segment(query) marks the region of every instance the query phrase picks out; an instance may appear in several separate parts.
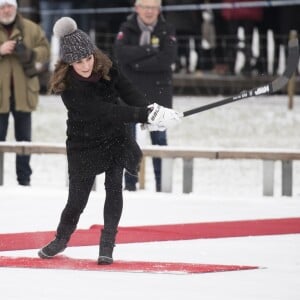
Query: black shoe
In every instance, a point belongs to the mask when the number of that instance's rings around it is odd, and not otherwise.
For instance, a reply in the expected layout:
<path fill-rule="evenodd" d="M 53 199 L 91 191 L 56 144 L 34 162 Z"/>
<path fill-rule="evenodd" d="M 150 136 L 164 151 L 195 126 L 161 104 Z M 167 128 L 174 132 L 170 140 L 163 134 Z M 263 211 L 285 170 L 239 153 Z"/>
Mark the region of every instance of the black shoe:
<path fill-rule="evenodd" d="M 30 181 L 25 180 L 23 181 L 19 181 L 19 185 L 26 186 L 30 186 Z"/>
<path fill-rule="evenodd" d="M 47 245 L 40 250 L 39 250 L 38 254 L 40 258 L 47 259 L 51 258 L 59 253 L 64 251 L 67 246 L 67 241 L 64 239 L 60 239 L 56 238 Z"/>
<path fill-rule="evenodd" d="M 115 246 L 115 240 L 117 232 L 117 230 L 112 230 L 102 229 L 101 233 L 100 244 L 100 249 L 99 253 L 98 262 L 99 265 L 112 264 L 113 262 L 112 254 Z"/>
<path fill-rule="evenodd" d="M 113 262 L 112 254 L 113 252 L 114 245 L 108 245 L 106 246 L 100 246 L 100 254 L 98 258 L 98 263 L 99 265 L 112 264 Z"/>
<path fill-rule="evenodd" d="M 161 186 L 160 185 L 156 185 L 156 192 L 161 192 Z"/>
<path fill-rule="evenodd" d="M 136 186 L 134 185 L 126 185 L 124 189 L 124 190 L 131 191 L 136 191 Z"/>

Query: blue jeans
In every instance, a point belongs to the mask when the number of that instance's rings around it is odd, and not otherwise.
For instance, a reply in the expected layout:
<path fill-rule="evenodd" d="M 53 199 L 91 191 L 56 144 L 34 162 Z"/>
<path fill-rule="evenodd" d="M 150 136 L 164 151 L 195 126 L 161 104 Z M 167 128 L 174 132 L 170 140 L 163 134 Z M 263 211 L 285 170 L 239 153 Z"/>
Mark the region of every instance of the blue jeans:
<path fill-rule="evenodd" d="M 11 112 L 14 119 L 14 129 L 15 137 L 16 141 L 31 141 L 31 112 L 25 112 L 15 111 L 13 101 L 11 101 Z M 16 155 L 16 169 L 17 179 L 19 183 L 30 183 L 30 176 L 32 172 L 30 165 L 30 155 Z M 0 141 L 5 141 L 6 139 L 9 120 L 9 113 L 0 113 Z"/>
<path fill-rule="evenodd" d="M 158 145 L 163 146 L 167 145 L 167 136 L 166 131 L 150 131 L 150 136 L 152 144 L 153 145 Z M 156 184 L 156 191 L 159 192 L 161 191 L 161 158 L 155 158 L 155 156 L 152 160 L 153 165 Z M 135 186 L 138 180 L 138 178 L 129 174 L 129 173 L 125 171 L 125 188 L 131 186 Z M 134 137 L 136 137 L 136 133 L 135 124 L 130 124 L 130 130 Z"/>

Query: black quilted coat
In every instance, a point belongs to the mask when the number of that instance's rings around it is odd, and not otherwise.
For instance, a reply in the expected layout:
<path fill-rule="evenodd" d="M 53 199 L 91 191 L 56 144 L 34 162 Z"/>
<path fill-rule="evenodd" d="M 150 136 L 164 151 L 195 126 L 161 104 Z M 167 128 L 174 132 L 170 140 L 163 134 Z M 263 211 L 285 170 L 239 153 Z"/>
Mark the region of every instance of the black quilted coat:
<path fill-rule="evenodd" d="M 172 64 L 175 63 L 177 52 L 177 43 L 175 33 L 175 29 L 172 25 L 167 23 L 161 15 L 155 28 L 151 35 L 151 41 L 153 45 L 140 46 L 139 43 L 141 32 L 137 22 L 137 15 L 135 13 L 129 16 L 128 20 L 121 25 L 120 29 L 115 42 L 115 55 L 125 75 L 136 85 L 149 102 L 155 102 L 166 107 L 172 107 L 172 97 L 173 93 L 172 80 Z"/>
<path fill-rule="evenodd" d="M 143 123 L 147 122 L 147 102 L 115 67 L 110 70 L 111 81 L 101 79 L 95 82 L 87 81 L 74 75 L 74 71 L 70 68 L 67 77 L 67 88 L 61 95 L 63 101 L 68 111 L 67 130 L 67 152 L 69 173 L 70 177 L 75 176 L 83 177 L 96 175 L 106 171 L 112 164 L 119 164 L 129 171 L 130 173 L 137 174 L 138 169 L 142 154 L 140 149 L 135 140 L 131 138 L 126 129 L 126 124 L 129 122 Z M 123 102 L 119 101 L 121 97 Z"/>

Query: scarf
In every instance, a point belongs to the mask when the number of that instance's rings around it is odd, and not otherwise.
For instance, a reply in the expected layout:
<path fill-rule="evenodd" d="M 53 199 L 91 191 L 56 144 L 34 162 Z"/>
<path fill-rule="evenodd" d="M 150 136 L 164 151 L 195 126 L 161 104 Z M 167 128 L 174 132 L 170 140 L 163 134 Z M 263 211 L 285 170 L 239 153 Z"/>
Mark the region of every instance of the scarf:
<path fill-rule="evenodd" d="M 81 81 L 93 82 L 97 82 L 102 78 L 101 74 L 98 73 L 94 73 L 94 72 L 90 75 L 91 76 L 87 78 L 83 77 L 76 72 L 73 68 L 72 66 L 71 71 L 72 76 Z"/>
<path fill-rule="evenodd" d="M 137 18 L 137 22 L 139 27 L 141 31 L 141 34 L 139 44 L 141 46 L 145 45 L 149 45 L 150 44 L 151 34 L 154 30 L 155 27 L 157 23 L 157 20 L 154 24 L 148 25 L 147 25 L 141 20 L 139 16 Z"/>

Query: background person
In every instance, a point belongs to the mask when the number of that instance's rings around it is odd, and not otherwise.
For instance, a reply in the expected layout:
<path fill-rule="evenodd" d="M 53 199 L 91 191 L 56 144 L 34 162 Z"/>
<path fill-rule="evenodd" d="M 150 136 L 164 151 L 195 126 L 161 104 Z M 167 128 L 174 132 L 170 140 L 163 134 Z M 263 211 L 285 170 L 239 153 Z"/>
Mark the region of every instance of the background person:
<path fill-rule="evenodd" d="M 73 1 L 57 0 L 40 0 L 40 9 L 42 12 L 41 17 L 41 25 L 45 32 L 46 36 L 47 37 L 49 41 L 51 41 L 53 32 L 52 33 L 53 25 L 59 18 L 63 16 L 65 12 L 71 9 L 73 9 Z"/>
<path fill-rule="evenodd" d="M 41 27 L 17 13 L 17 4 L 16 0 L 0 0 L 0 100 L 0 141 L 5 141 L 9 122 L 9 114 L 11 113 L 14 119 L 14 125 L 15 137 L 17 141 L 31 141 L 31 112 L 35 110 L 37 106 L 40 86 L 35 62 L 46 63 L 50 55 L 49 44 Z M 30 185 L 30 177 L 32 173 L 29 155 L 16 155 L 16 167 L 17 179 L 20 185 L 26 186 Z"/>
<path fill-rule="evenodd" d="M 229 70 L 232 75 L 236 74 L 235 68 L 237 51 L 241 51 L 244 55 L 245 59 L 245 63 L 240 72 L 244 75 L 252 75 L 252 71 L 256 68 L 257 58 L 253 56 L 252 49 L 252 41 L 253 31 L 256 26 L 257 28 L 263 17 L 263 7 L 252 7 L 226 8 L 221 10 L 221 14 L 226 23 L 227 33 L 230 37 L 234 37 L 231 42 L 226 48 L 226 52 L 225 55 L 228 59 L 229 65 Z M 236 2 L 250 2 L 255 0 L 223 0 L 223 3 L 233 4 Z M 238 31 L 240 27 L 244 29 L 244 39 L 238 35 Z"/>
<path fill-rule="evenodd" d="M 161 0 L 135 0 L 135 13 L 129 16 L 127 21 L 121 24 L 120 29 L 115 42 L 115 54 L 121 68 L 127 76 L 143 94 L 149 102 L 156 102 L 160 105 L 171 108 L 172 104 L 173 89 L 172 82 L 172 64 L 176 62 L 177 48 L 177 44 L 174 27 L 166 22 L 161 13 Z M 167 136 L 166 131 L 161 131 L 155 130 L 150 132 L 151 141 L 153 145 L 167 145 Z M 156 190 L 161 191 L 161 158 L 153 158 L 153 164 L 156 183 Z M 137 178 L 125 172 L 125 189 L 132 191 L 136 191 Z M 135 136 L 135 123 L 131 127 L 133 135 Z"/>
<path fill-rule="evenodd" d="M 101 234 L 98 264 L 109 264 L 113 262 L 112 256 L 117 230 L 123 207 L 122 182 L 124 168 L 136 177 L 142 153 L 136 142 L 126 130 L 126 123 L 131 122 L 149 123 L 156 126 L 165 126 L 167 121 L 176 121 L 179 114 L 170 109 L 154 104 L 150 105 L 122 74 L 108 56 L 96 47 L 86 33 L 78 29 L 76 22 L 71 18 L 65 17 L 58 20 L 54 26 L 54 32 L 60 41 L 60 60 L 57 64 L 50 82 L 50 90 L 57 94 L 61 94 L 62 99 L 68 111 L 66 148 L 68 161 L 69 183 L 69 195 L 67 203 L 61 215 L 55 239 L 38 252 L 40 258 L 50 258 L 64 250 L 77 225 L 79 218 L 87 203 L 89 195 L 97 174 L 105 173 L 105 183 L 106 197 L 104 207 L 104 227 Z M 120 103 L 119 98 L 120 96 L 126 104 Z"/>

